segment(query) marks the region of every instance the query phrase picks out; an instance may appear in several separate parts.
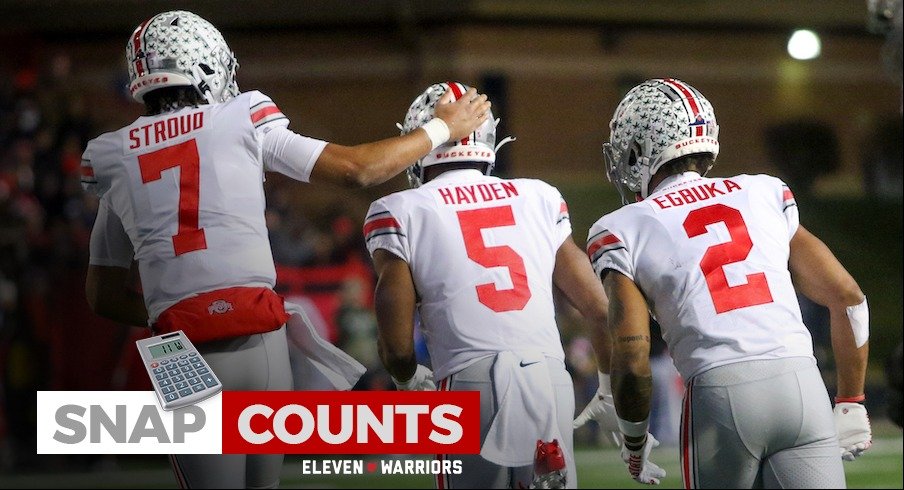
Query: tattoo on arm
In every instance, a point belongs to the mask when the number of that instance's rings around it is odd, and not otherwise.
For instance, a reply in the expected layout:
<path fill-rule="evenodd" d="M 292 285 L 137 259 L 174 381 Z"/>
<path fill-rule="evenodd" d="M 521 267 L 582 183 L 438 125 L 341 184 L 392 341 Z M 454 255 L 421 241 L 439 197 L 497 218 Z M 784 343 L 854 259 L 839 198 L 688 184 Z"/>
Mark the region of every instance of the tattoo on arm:
<path fill-rule="evenodd" d="M 626 343 L 639 341 L 643 341 L 649 343 L 650 341 L 650 336 L 646 335 L 634 335 L 630 336 L 621 336 L 616 339 L 621 343 Z"/>

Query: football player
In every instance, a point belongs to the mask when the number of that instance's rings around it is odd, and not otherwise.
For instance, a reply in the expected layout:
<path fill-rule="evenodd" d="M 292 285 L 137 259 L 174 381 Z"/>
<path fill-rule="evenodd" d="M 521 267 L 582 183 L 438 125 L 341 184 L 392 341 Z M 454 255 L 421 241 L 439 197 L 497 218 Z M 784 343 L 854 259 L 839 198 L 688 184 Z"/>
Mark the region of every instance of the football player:
<path fill-rule="evenodd" d="M 270 98 L 258 91 L 240 92 L 235 79 L 237 60 L 217 29 L 201 17 L 186 11 L 171 11 L 152 16 L 135 29 L 126 46 L 131 95 L 147 108 L 147 114 L 117 131 L 101 135 L 88 143 L 81 165 L 83 187 L 101 198 L 90 244 L 90 263 L 86 286 L 88 302 L 98 314 L 128 325 L 151 326 L 156 334 L 183 330 L 206 358 L 227 390 L 293 390 L 284 323 L 289 319 L 282 298 L 274 293 L 275 271 L 264 216 L 264 172 L 275 171 L 303 182 L 329 182 L 352 186 L 367 186 L 387 180 L 438 145 L 463 138 L 488 119 L 489 102 L 472 89 L 453 103 L 437 105 L 437 119 L 410 134 L 355 146 L 344 146 L 302 136 L 288 129 L 289 120 Z M 180 484 L 187 487 L 264 488 L 277 486 L 283 455 L 176 455 L 172 460 Z M 129 270 L 132 260 L 138 261 L 143 297 L 130 289 Z M 165 395 L 179 398 L 180 390 Z"/>
<path fill-rule="evenodd" d="M 506 180 L 491 176 L 497 149 L 509 139 L 496 144 L 496 123 L 492 117 L 474 131 L 432 151 L 407 170 L 412 188 L 382 198 L 371 204 L 363 230 L 378 276 L 375 299 L 379 328 L 378 345 L 382 361 L 399 389 L 480 391 L 481 406 L 481 454 L 455 456 L 462 461 L 462 474 L 438 476 L 437 488 L 573 488 L 577 485 L 572 444 L 574 397 L 572 381 L 564 365 L 564 355 L 556 323 L 552 292 L 556 289 L 592 323 L 601 367 L 608 373 L 608 340 L 605 336 L 606 306 L 605 294 L 582 251 L 573 243 L 567 206 L 556 187 L 532 178 Z M 470 89 L 453 82 L 432 85 L 412 103 L 401 129 L 407 135 L 435 119 L 438 101 L 452 93 L 459 100 Z M 415 313 L 419 316 L 434 371 L 416 363 L 413 339 Z M 608 411 L 610 428 L 617 428 L 613 407 Z"/>
<path fill-rule="evenodd" d="M 587 253 L 609 296 L 609 325 L 613 340 L 611 375 L 619 426 L 624 438 L 623 454 L 636 481 L 658 484 L 657 468 L 648 462 L 652 441 L 647 432 L 651 390 L 649 313 L 659 322 L 671 355 L 686 384 L 680 436 L 682 474 L 686 488 L 843 488 L 845 484 L 842 460 L 852 460 L 871 446 L 871 430 L 863 403 L 868 344 L 868 312 L 866 299 L 856 282 L 822 242 L 799 223 L 798 208 L 792 191 L 779 179 L 766 175 L 739 175 L 727 178 L 706 178 L 719 153 L 718 128 L 712 106 L 698 90 L 676 79 L 651 79 L 631 89 L 618 106 L 610 123 L 610 140 L 603 147 L 608 178 L 620 192 L 626 205 L 600 219 L 590 230 Z M 795 289 L 830 310 L 832 344 L 838 369 L 834 412 L 813 354 L 811 337 L 802 320 Z"/>

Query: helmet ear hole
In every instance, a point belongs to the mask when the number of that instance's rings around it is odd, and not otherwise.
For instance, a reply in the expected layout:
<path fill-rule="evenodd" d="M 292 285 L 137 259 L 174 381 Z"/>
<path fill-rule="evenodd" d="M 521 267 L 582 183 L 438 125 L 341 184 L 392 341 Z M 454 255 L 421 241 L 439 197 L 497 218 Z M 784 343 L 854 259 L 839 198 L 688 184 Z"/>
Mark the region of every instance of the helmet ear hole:
<path fill-rule="evenodd" d="M 632 143 L 630 151 L 628 157 L 628 165 L 631 167 L 635 166 L 638 162 L 639 157 L 641 150 L 639 145 L 636 141 Z"/>

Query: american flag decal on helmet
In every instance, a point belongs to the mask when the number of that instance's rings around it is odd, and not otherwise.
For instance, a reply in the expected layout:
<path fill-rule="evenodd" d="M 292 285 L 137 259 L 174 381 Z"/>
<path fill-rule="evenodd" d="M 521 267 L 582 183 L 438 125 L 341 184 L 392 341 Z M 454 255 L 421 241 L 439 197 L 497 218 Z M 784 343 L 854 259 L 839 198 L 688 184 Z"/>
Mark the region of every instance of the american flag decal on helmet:
<path fill-rule="evenodd" d="M 280 110 L 272 100 L 267 99 L 253 105 L 250 110 L 250 115 L 251 121 L 255 128 L 259 128 L 264 125 L 278 120 L 287 119 L 287 118 Z"/>
<path fill-rule="evenodd" d="M 378 236 L 390 234 L 405 236 L 401 231 L 398 221 L 393 217 L 389 211 L 382 211 L 371 215 L 366 218 L 363 230 L 366 241 Z"/>
<path fill-rule="evenodd" d="M 604 229 L 591 237 L 588 241 L 587 253 L 590 258 L 591 262 L 594 262 L 605 253 L 615 250 L 624 249 L 625 247 L 621 240 L 608 230 Z"/>

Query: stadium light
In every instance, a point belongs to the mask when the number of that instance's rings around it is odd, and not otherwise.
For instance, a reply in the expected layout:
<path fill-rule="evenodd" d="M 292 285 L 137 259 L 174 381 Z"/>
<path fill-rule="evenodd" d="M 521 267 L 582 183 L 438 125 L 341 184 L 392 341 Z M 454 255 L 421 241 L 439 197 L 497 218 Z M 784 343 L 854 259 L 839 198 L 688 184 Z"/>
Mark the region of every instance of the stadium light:
<path fill-rule="evenodd" d="M 787 48 L 788 54 L 793 58 L 799 60 L 809 60 L 817 58 L 821 52 L 821 42 L 819 36 L 814 32 L 810 30 L 796 30 L 791 36 L 788 41 Z"/>

